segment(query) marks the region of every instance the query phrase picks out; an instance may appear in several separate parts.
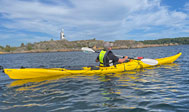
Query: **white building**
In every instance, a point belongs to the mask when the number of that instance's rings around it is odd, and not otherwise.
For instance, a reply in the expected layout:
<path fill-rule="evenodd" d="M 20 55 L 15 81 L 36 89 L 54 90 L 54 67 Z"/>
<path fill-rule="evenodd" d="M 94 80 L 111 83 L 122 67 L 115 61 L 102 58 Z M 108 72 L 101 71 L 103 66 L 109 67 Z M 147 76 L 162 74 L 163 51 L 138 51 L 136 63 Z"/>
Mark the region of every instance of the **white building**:
<path fill-rule="evenodd" d="M 62 29 L 62 31 L 60 33 L 60 40 L 65 40 L 64 29 Z"/>

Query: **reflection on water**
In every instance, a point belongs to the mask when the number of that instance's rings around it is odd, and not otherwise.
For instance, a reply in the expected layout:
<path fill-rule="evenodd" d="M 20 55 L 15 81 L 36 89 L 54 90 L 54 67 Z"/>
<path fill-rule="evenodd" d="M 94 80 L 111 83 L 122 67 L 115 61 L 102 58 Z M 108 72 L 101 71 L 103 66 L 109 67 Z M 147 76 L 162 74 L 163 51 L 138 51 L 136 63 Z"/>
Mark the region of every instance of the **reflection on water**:
<path fill-rule="evenodd" d="M 60 76 L 48 77 L 36 78 L 32 79 L 16 80 L 12 82 L 13 83 L 7 85 L 7 87 L 11 88 L 15 87 L 19 87 L 20 88 L 16 88 L 16 91 L 34 90 L 34 88 L 39 87 L 41 86 L 39 85 L 43 85 L 51 83 L 56 82 L 59 80 L 63 79 L 64 78 L 69 78 L 67 79 L 72 78 L 80 78 L 84 75 L 76 75 L 78 76 L 74 75 L 64 75 Z M 88 76 L 90 76 L 89 74 Z"/>

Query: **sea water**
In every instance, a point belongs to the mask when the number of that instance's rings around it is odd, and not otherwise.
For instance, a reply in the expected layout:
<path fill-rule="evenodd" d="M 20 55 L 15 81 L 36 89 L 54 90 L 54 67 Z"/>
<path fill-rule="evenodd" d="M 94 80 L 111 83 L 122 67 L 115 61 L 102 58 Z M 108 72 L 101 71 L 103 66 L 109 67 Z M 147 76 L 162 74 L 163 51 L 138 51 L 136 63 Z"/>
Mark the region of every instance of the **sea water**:
<path fill-rule="evenodd" d="M 99 74 L 87 75 L 83 74 L 40 78 L 36 79 L 18 80 L 12 80 L 5 73 L 0 72 L 0 112 L 149 112 L 189 112 L 189 45 L 182 45 L 180 46 L 156 47 L 151 48 L 131 49 L 113 50 L 114 54 L 130 56 L 128 57 L 142 56 L 146 58 L 160 58 L 174 55 L 179 52 L 184 53 L 172 64 L 168 64 L 135 71 L 129 71 L 117 74 Z M 15 54 L 6 54 L 0 55 L 0 65 L 6 68 L 21 68 L 19 67 L 45 68 L 73 66 L 86 66 L 99 65 L 95 61 L 97 54 L 94 53 L 88 54 L 81 52 L 58 52 L 54 53 L 37 53 Z"/>

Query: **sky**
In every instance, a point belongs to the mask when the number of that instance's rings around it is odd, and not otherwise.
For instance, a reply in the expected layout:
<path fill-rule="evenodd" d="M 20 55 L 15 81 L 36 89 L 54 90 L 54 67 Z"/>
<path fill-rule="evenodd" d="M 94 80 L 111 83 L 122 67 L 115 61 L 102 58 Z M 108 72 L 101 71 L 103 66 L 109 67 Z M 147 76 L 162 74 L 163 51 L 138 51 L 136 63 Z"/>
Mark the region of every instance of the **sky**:
<path fill-rule="evenodd" d="M 0 0 L 0 46 L 4 46 L 8 45 L 15 46 L 20 46 L 22 42 L 25 44 L 43 41 L 56 40 L 60 40 L 60 32 L 63 27 L 63 29 L 67 40 L 71 41 L 80 40 L 86 40 L 95 38 L 97 40 L 111 41 L 120 40 L 151 40 L 165 38 L 185 37 L 189 37 L 189 0 Z"/>

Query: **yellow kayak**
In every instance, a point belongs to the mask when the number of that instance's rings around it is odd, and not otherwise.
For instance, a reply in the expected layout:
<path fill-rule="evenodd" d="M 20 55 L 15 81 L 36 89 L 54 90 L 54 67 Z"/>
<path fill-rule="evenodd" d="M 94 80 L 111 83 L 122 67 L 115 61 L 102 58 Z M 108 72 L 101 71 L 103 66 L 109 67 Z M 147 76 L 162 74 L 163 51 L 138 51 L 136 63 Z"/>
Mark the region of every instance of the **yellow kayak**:
<path fill-rule="evenodd" d="M 108 67 L 100 67 L 96 66 L 92 67 L 82 67 L 82 69 L 80 70 L 73 70 L 62 68 L 28 68 L 10 69 L 8 68 L 4 69 L 5 74 L 6 74 L 12 79 L 26 79 L 44 77 L 49 77 L 63 75 L 83 74 L 100 74 L 115 73 L 128 71 L 133 70 L 141 69 L 154 66 L 170 63 L 172 63 L 183 53 L 179 53 L 173 56 L 163 58 L 155 59 L 154 60 L 158 63 L 154 64 L 148 64 L 148 62 L 144 62 L 147 60 L 142 61 L 140 60 L 136 60 L 134 59 L 124 63 L 118 64 L 114 66 Z"/>

